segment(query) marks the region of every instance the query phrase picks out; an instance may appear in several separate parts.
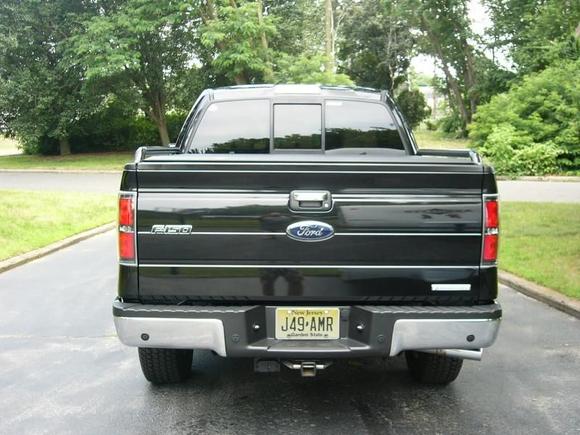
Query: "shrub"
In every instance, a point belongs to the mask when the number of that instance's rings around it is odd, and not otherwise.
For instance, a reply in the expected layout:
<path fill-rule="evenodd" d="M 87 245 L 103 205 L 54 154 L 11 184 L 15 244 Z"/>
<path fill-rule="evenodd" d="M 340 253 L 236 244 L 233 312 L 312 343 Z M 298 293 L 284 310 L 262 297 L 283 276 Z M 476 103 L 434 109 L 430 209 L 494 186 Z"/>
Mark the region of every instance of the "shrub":
<path fill-rule="evenodd" d="M 507 92 L 493 97 L 490 102 L 479 107 L 473 123 L 470 127 L 470 136 L 483 155 L 488 157 L 499 172 L 509 174 L 539 174 L 552 173 L 562 170 L 580 170 L 580 76 L 577 72 L 580 68 L 580 60 L 564 62 L 546 69 L 539 73 L 528 76 L 520 84 L 513 87 Z M 507 159 L 515 159 L 516 163 L 508 164 Z M 511 155 L 509 149 L 513 151 Z"/>
<path fill-rule="evenodd" d="M 431 111 L 427 104 L 424 96 L 422 92 L 416 89 L 410 90 L 405 89 L 396 97 L 396 101 L 410 126 L 413 128 L 420 124 L 422 121 L 430 115 Z"/>
<path fill-rule="evenodd" d="M 558 169 L 557 159 L 561 151 L 551 143 L 534 143 L 530 135 L 524 132 L 518 131 L 511 125 L 507 123 L 502 123 L 493 128 L 492 132 L 488 137 L 486 144 L 480 148 L 481 154 L 491 160 L 498 174 L 523 175 L 527 174 L 540 175 L 555 173 Z"/>
<path fill-rule="evenodd" d="M 70 139 L 72 153 L 123 151 L 131 151 L 141 146 L 149 146 L 160 145 L 160 137 L 156 125 L 148 118 L 143 115 L 128 113 L 121 108 L 113 106 L 88 118 L 80 120 L 73 130 Z M 39 139 L 33 138 L 27 138 L 21 141 L 23 145 L 23 151 L 27 154 L 58 155 L 58 143 L 56 139 L 45 136 Z M 170 140 L 174 142 L 187 115 L 183 111 L 167 113 L 166 118 Z"/>

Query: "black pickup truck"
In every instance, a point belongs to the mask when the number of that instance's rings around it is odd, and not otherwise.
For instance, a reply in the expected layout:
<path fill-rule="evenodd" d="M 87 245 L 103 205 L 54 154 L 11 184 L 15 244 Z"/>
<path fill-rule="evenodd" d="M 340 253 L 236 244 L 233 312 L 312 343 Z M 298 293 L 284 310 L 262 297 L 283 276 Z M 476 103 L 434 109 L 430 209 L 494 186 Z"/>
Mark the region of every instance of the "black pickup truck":
<path fill-rule="evenodd" d="M 183 381 L 191 370 L 193 349 L 206 349 L 224 357 L 252 357 L 257 371 L 277 371 L 283 365 L 311 377 L 338 358 L 393 357 L 404 353 L 411 376 L 422 382 L 445 384 L 456 379 L 464 359 L 481 360 L 482 349 L 494 343 L 502 314 L 497 298 L 498 197 L 494 173 L 472 150 L 419 150 L 404 118 L 388 93 L 366 89 L 299 85 L 267 85 L 222 88 L 204 91 L 194 105 L 174 146 L 139 148 L 133 163 L 125 165 L 119 199 L 119 288 L 112 310 L 118 335 L 124 344 L 137 347 L 145 378 L 154 383 Z"/>

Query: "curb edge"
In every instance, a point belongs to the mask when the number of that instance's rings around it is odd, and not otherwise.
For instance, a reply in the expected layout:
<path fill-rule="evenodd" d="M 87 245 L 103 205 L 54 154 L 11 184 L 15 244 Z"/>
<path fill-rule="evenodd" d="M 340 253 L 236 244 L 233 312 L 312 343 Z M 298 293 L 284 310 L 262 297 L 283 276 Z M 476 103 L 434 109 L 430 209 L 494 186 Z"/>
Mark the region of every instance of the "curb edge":
<path fill-rule="evenodd" d="M 1 273 L 30 262 L 80 242 L 92 237 L 111 230 L 115 228 L 115 223 L 111 222 L 74 235 L 40 248 L 0 261 L 0 273 Z"/>
<path fill-rule="evenodd" d="M 531 282 L 510 273 L 503 271 L 499 271 L 498 279 L 501 283 L 519 292 L 575 317 L 580 319 L 580 301 L 557 292 L 551 289 Z"/>

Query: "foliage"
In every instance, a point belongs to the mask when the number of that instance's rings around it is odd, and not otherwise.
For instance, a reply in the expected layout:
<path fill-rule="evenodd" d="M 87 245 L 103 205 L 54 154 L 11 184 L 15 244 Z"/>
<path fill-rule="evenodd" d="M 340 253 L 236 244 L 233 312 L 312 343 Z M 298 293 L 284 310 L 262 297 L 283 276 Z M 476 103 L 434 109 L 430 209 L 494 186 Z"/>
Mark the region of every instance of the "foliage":
<path fill-rule="evenodd" d="M 345 74 L 332 72 L 325 69 L 324 66 L 326 59 L 324 55 L 312 55 L 308 56 L 304 55 L 293 56 L 280 54 L 277 60 L 276 67 L 274 74 L 275 81 L 278 83 L 294 83 L 340 85 L 353 85 L 353 81 Z"/>
<path fill-rule="evenodd" d="M 141 146 L 157 146 L 161 144 L 157 126 L 148 117 L 127 112 L 122 102 L 115 102 L 107 109 L 99 112 L 76 123 L 69 136 L 72 153 L 123 151 L 128 150 L 132 151 Z M 58 141 L 47 136 L 43 136 L 40 141 L 32 143 L 24 143 L 23 150 L 25 154 L 54 155 L 58 153 Z M 186 113 L 182 111 L 175 111 L 167 113 L 166 120 L 170 140 L 174 142 L 185 119 Z"/>
<path fill-rule="evenodd" d="M 534 143 L 529 135 L 516 131 L 512 125 L 504 123 L 494 127 L 485 144 L 479 151 L 485 157 L 489 158 L 493 164 L 495 169 L 500 174 L 519 175 L 542 175 L 555 173 L 558 169 L 557 158 L 560 152 L 552 143 Z"/>
<path fill-rule="evenodd" d="M 563 59 L 573 60 L 579 58 L 580 50 L 577 40 L 573 35 L 580 21 L 580 2 L 567 0 L 483 0 L 490 13 L 493 25 L 489 33 L 493 40 L 492 48 L 506 48 L 521 75 L 541 70 Z"/>
<path fill-rule="evenodd" d="M 423 93 L 417 89 L 413 89 L 411 90 L 405 89 L 396 97 L 396 101 L 410 126 L 413 128 L 417 126 L 426 118 L 430 115 L 431 111 L 427 104 Z"/>
<path fill-rule="evenodd" d="M 268 77 L 271 72 L 271 60 L 274 53 L 268 46 L 267 39 L 276 33 L 275 20 L 270 16 L 263 16 L 262 2 L 243 0 L 233 2 L 223 0 L 212 3 L 207 13 L 207 17 L 201 31 L 201 43 L 208 49 L 212 50 L 212 66 L 220 73 L 237 84 L 243 84 L 253 81 L 257 77 Z"/>
<path fill-rule="evenodd" d="M 580 61 L 569 61 L 548 68 L 540 73 L 533 74 L 525 78 L 522 83 L 511 88 L 509 92 L 493 97 L 489 103 L 481 106 L 470 129 L 470 136 L 483 155 L 488 156 L 500 171 L 508 173 L 554 173 L 558 166 L 567 170 L 575 170 L 580 168 L 580 77 L 578 73 Z"/>
<path fill-rule="evenodd" d="M 359 85 L 389 90 L 393 95 L 396 88 L 406 80 L 406 73 L 410 63 L 411 55 L 415 42 L 415 38 L 409 30 L 411 26 L 408 16 L 408 3 L 391 0 L 369 0 L 362 2 L 354 2 L 350 4 L 341 26 L 341 32 L 339 56 L 343 63 L 341 70 L 347 74 Z"/>
<path fill-rule="evenodd" d="M 84 72 L 80 66 L 67 64 L 65 47 L 67 41 L 78 27 L 79 20 L 94 13 L 91 4 L 86 2 L 72 2 L 65 0 L 56 0 L 49 2 L 29 0 L 7 0 L 0 3 L 0 110 L 2 122 L 26 144 L 31 145 L 38 144 L 43 136 L 61 142 L 61 153 L 70 152 L 67 141 L 71 131 L 77 121 L 98 110 L 97 103 L 84 93 L 82 87 Z"/>
<path fill-rule="evenodd" d="M 195 9 L 186 1 L 151 2 L 147 0 L 128 0 L 116 3 L 102 0 L 97 2 L 100 14 L 85 21 L 83 31 L 76 34 L 70 41 L 71 58 L 80 58 L 82 63 L 87 69 L 88 84 L 95 82 L 106 82 L 105 89 L 118 95 L 128 87 L 135 90 L 139 95 L 142 109 L 158 127 L 161 143 L 167 144 L 169 140 L 165 116 L 168 104 L 170 84 L 187 71 L 191 56 L 190 49 L 193 44 L 193 30 L 196 24 L 194 17 Z M 106 100 L 109 95 L 105 92 L 101 97 Z"/>

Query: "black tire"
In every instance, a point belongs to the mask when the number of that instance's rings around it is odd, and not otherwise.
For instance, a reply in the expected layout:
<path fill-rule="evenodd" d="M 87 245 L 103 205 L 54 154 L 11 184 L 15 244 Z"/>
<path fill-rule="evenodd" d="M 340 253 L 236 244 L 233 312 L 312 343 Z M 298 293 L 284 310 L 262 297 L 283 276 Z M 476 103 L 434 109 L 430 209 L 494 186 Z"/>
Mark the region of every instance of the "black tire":
<path fill-rule="evenodd" d="M 407 366 L 413 378 L 421 383 L 442 385 L 451 383 L 456 379 L 459 374 L 464 360 L 440 355 L 422 352 L 410 351 L 405 352 Z"/>
<path fill-rule="evenodd" d="M 153 348 L 139 348 L 139 358 L 143 374 L 148 381 L 155 384 L 177 383 L 183 381 L 189 377 L 191 370 L 193 350 Z"/>

